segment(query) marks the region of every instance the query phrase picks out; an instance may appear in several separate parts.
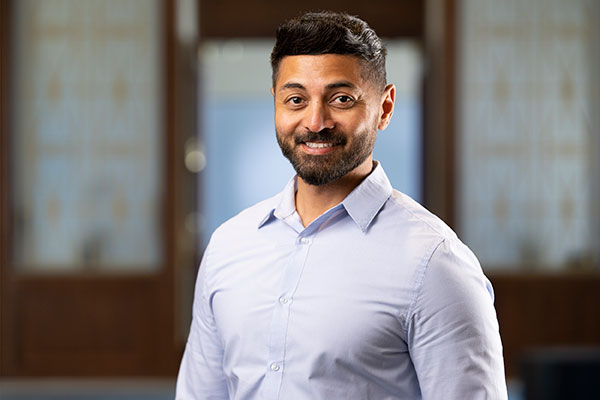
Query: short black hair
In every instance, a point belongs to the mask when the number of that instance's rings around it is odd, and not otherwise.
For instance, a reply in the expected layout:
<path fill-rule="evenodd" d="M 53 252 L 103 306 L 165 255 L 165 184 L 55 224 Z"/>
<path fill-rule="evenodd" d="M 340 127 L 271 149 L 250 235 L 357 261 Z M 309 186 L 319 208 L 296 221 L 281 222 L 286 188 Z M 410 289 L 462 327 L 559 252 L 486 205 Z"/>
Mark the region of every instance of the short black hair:
<path fill-rule="evenodd" d="M 273 87 L 275 87 L 279 66 L 283 57 L 294 55 L 311 55 L 334 54 L 357 56 L 361 60 L 367 74 L 367 78 L 373 81 L 382 91 L 386 84 L 386 76 L 385 65 L 386 49 L 381 40 L 370 26 L 364 21 L 357 17 L 342 12 L 323 11 L 319 12 L 308 12 L 285 22 L 278 27 L 276 34 L 276 42 L 271 54 L 272 78 Z"/>

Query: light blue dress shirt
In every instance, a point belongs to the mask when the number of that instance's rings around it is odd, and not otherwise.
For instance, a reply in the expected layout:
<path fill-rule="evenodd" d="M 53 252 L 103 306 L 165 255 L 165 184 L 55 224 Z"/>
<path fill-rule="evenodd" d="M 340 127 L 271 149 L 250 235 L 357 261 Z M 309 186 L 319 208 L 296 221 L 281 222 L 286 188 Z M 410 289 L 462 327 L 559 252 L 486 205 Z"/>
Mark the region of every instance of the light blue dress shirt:
<path fill-rule="evenodd" d="M 195 294 L 193 320 L 177 383 L 177 399 L 261 399 L 310 400 L 459 399 L 507 399 L 501 343 L 491 287 L 474 255 L 443 222 L 407 196 L 393 189 L 379 164 L 370 175 L 341 203 L 327 211 L 305 228 L 295 209 L 296 179 L 292 179 L 282 193 L 245 210 L 219 227 L 212 236 L 201 263 Z"/>

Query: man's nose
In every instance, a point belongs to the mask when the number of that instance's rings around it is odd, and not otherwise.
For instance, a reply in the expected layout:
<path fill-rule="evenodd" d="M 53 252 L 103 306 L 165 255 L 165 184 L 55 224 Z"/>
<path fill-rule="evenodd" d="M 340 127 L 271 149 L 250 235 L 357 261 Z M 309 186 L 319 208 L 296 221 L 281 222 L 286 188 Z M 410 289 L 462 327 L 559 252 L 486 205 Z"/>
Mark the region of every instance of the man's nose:
<path fill-rule="evenodd" d="M 327 105 L 321 102 L 313 102 L 307 109 L 308 112 L 306 116 L 305 123 L 305 127 L 309 130 L 313 132 L 319 132 L 325 129 L 334 129 L 335 123 L 327 106 Z"/>

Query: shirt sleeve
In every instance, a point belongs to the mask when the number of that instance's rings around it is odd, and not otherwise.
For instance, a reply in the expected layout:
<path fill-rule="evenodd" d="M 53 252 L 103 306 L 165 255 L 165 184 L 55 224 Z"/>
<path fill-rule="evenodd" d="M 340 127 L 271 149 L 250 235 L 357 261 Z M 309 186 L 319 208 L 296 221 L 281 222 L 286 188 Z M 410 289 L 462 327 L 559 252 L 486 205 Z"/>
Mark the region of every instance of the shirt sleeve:
<path fill-rule="evenodd" d="M 499 328 L 493 302 L 494 298 L 492 286 L 484 275 L 476 258 L 470 250 L 457 239 L 446 239 L 436 248 L 423 272 L 421 284 L 409 315 L 407 337 L 411 356 L 418 378 L 423 400 L 482 399 L 507 399 L 507 393 Z"/>
<path fill-rule="evenodd" d="M 225 378 L 222 367 L 223 351 L 210 305 L 207 293 L 206 273 L 208 261 L 209 249 L 207 249 L 200 266 L 195 290 L 192 322 L 190 332 L 180 367 L 176 388 L 176 400 L 223 400 L 229 398 Z"/>

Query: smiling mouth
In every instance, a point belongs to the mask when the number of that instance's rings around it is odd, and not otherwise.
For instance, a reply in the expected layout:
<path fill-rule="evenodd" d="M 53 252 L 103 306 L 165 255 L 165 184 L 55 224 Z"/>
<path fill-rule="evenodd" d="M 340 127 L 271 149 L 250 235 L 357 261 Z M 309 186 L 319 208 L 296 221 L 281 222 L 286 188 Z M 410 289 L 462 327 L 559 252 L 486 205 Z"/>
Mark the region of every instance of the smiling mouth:
<path fill-rule="evenodd" d="M 327 148 L 335 146 L 337 144 L 330 142 L 304 142 L 305 145 L 310 148 L 315 149 Z"/>

